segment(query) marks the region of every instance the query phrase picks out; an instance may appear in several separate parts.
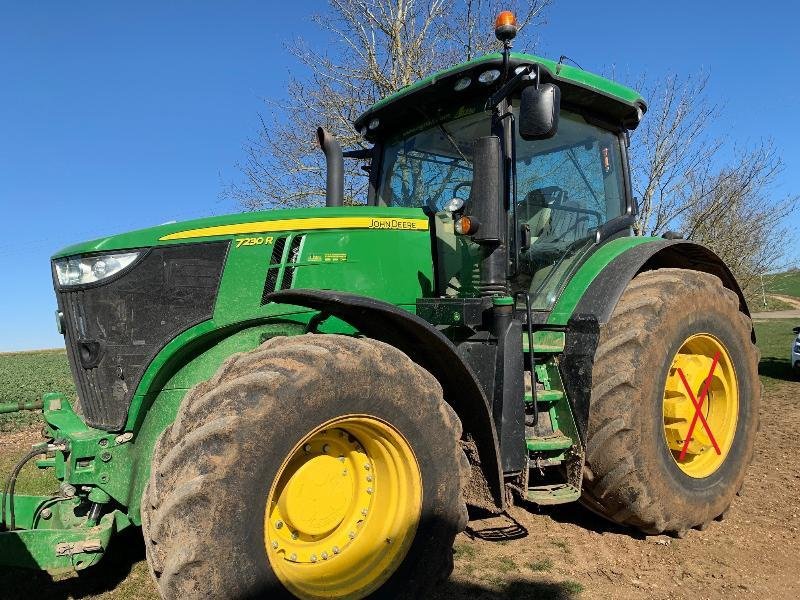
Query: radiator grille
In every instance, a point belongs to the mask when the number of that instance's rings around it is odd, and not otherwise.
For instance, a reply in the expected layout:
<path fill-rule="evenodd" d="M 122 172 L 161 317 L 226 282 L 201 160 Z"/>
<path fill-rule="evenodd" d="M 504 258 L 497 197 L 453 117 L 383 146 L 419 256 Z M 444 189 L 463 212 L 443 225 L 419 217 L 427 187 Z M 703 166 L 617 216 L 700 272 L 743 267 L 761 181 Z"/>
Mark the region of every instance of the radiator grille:
<path fill-rule="evenodd" d="M 59 288 L 54 274 L 59 309 L 64 315 L 66 344 L 70 365 L 86 422 L 93 427 L 110 431 L 119 430 L 124 426 L 132 398 L 146 368 L 161 349 L 179 333 L 198 323 L 211 318 L 229 242 L 215 242 L 153 248 L 128 271 L 108 282 L 76 289 Z"/>

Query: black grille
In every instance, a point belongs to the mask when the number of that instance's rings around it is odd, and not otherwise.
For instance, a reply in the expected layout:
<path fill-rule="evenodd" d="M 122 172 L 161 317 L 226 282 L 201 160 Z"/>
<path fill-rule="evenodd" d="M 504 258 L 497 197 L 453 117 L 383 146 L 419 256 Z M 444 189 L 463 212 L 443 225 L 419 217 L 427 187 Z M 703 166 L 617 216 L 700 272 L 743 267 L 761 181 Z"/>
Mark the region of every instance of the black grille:
<path fill-rule="evenodd" d="M 131 268 L 120 276 L 103 283 L 72 290 L 56 288 L 59 308 L 64 314 L 66 343 L 71 369 L 76 383 L 85 420 L 90 426 L 107 430 L 119 430 L 124 426 L 131 400 L 146 368 L 161 349 L 179 333 L 198 323 L 211 318 L 229 242 L 215 242 L 153 248 Z"/>

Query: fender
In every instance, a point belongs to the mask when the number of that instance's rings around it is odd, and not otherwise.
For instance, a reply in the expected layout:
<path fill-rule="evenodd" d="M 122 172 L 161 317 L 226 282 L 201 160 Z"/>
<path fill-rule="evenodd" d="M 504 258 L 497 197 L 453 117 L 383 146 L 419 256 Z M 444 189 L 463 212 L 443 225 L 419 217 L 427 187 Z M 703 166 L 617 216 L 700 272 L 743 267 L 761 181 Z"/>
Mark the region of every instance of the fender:
<path fill-rule="evenodd" d="M 585 445 L 589 417 L 593 364 L 601 327 L 608 322 L 619 300 L 630 281 L 638 274 L 644 271 L 662 268 L 679 268 L 704 272 L 717 276 L 725 286 L 735 292 L 739 298 L 741 311 L 750 316 L 743 293 L 731 271 L 717 255 L 705 246 L 685 240 L 673 240 L 653 239 L 625 249 L 600 270 L 589 283 L 567 321 L 565 349 L 560 367 L 563 383 L 572 407 L 579 434 Z"/>
<path fill-rule="evenodd" d="M 445 399 L 461 420 L 465 436 L 471 436 L 477 448 L 479 466 L 486 485 L 496 508 L 505 509 L 505 501 L 498 440 L 491 411 L 484 393 L 474 373 L 458 354 L 455 346 L 439 331 L 426 321 L 416 315 L 389 303 L 353 294 L 334 291 L 306 289 L 288 289 L 274 292 L 266 297 L 268 301 L 305 307 L 320 311 L 322 318 L 333 316 L 349 324 L 365 336 L 385 342 L 405 352 L 409 357 L 436 377 L 442 386 Z M 473 485 L 474 479 L 476 472 L 473 468 Z"/>

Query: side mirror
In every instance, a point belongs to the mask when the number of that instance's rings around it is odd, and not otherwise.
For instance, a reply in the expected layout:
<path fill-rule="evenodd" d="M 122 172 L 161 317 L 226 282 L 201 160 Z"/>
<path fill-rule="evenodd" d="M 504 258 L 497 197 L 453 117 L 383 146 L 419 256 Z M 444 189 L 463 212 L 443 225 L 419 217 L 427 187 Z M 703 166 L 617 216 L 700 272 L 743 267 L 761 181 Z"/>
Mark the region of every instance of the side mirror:
<path fill-rule="evenodd" d="M 560 89 L 552 84 L 541 84 L 537 85 L 530 85 L 522 90 L 521 95 L 518 125 L 520 136 L 527 141 L 548 139 L 554 136 L 558 130 L 560 106 Z"/>

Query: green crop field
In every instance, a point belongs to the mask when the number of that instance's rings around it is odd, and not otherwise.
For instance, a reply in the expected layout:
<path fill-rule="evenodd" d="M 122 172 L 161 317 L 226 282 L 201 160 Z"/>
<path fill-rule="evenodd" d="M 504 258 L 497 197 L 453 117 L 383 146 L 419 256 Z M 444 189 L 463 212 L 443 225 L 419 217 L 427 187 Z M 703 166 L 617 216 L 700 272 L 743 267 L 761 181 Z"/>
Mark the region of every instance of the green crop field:
<path fill-rule="evenodd" d="M 781 294 L 800 298 L 800 271 L 788 271 L 790 272 L 776 274 L 765 277 L 765 286 L 767 293 Z"/>
<path fill-rule="evenodd" d="M 42 351 L 0 354 L 0 403 L 39 400 L 44 392 L 62 392 L 74 398 L 75 390 L 64 349 Z M 35 413 L 24 412 L 11 415 L 0 415 L 0 431 L 12 431 L 40 422 Z"/>

